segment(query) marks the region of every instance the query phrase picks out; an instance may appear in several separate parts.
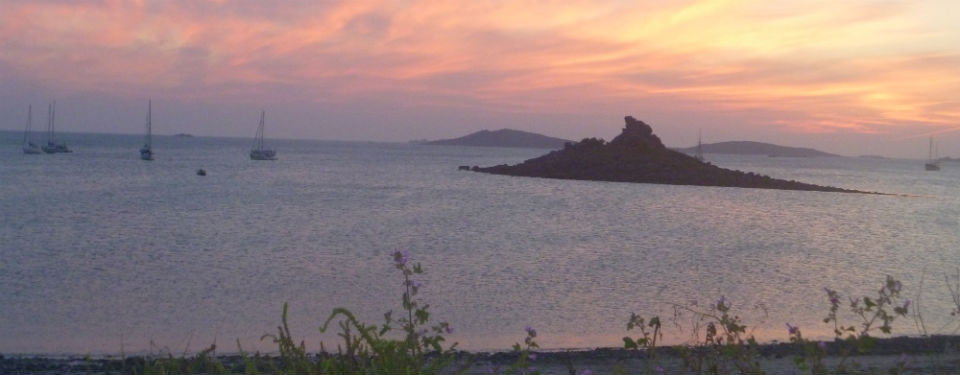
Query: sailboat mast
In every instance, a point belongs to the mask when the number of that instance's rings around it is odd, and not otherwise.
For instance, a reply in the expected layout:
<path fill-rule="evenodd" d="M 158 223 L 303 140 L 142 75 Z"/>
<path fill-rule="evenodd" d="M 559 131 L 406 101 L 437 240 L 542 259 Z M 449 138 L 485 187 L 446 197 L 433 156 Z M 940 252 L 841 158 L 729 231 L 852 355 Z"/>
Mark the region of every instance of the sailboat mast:
<path fill-rule="evenodd" d="M 934 148 L 932 136 L 929 141 L 928 156 L 928 160 L 932 161 L 933 159 L 933 150 Z"/>
<path fill-rule="evenodd" d="M 703 160 L 702 147 L 702 129 L 698 129 L 698 141 L 697 152 L 697 156 L 701 161 Z"/>
<path fill-rule="evenodd" d="M 48 103 L 48 107 L 47 126 L 46 130 L 47 134 L 48 143 L 53 141 L 52 140 L 52 103 Z"/>
<path fill-rule="evenodd" d="M 263 148 L 264 137 L 265 115 L 265 110 L 261 110 L 261 115 L 260 122 L 258 128 L 257 140 L 258 144 L 258 150 L 262 150 Z"/>
<path fill-rule="evenodd" d="M 152 108 L 152 100 L 148 100 L 148 111 L 146 121 L 146 139 L 145 143 L 148 148 L 151 146 L 152 134 L 152 124 L 151 120 Z"/>
<path fill-rule="evenodd" d="M 52 105 L 51 118 L 51 122 L 50 131 L 51 137 L 50 137 L 52 142 L 55 142 L 55 110 L 56 102 L 54 101 Z"/>
<path fill-rule="evenodd" d="M 30 134 L 32 122 L 32 105 L 28 105 L 28 115 L 26 125 L 26 129 L 24 133 L 24 138 L 23 142 L 25 146 L 28 142 L 28 138 Z"/>

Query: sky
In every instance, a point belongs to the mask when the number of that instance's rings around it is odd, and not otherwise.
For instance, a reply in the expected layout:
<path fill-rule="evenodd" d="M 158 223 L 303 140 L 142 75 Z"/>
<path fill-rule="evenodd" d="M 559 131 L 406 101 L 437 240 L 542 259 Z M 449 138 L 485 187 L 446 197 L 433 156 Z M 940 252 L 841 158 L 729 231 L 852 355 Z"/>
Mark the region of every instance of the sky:
<path fill-rule="evenodd" d="M 586 137 L 614 138 L 623 126 L 623 116 L 630 115 L 649 123 L 668 146 L 693 146 L 700 131 L 704 142 L 750 140 L 813 148 L 841 154 L 924 158 L 931 137 L 942 155 L 960 157 L 960 1 L 954 0 L 631 0 L 512 0 L 508 1 L 372 0 L 324 1 L 200 0 L 188 1 L 0 0 L 0 129 L 23 130 L 28 105 L 34 105 L 34 124 L 43 123 L 47 103 L 57 100 L 57 130 L 83 132 L 142 133 L 148 100 L 152 100 L 154 133 L 253 137 L 261 109 L 267 110 L 267 137 L 379 141 L 452 138 L 483 129 L 511 128 L 576 140 Z"/>

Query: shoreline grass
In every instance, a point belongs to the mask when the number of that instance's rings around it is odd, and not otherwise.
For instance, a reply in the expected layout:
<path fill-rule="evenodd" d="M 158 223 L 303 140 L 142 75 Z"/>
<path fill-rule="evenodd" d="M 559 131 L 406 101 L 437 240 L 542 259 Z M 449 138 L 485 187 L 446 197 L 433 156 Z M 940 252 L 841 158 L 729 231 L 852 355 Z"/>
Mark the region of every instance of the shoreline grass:
<path fill-rule="evenodd" d="M 874 295 L 851 297 L 825 287 L 827 309 L 822 323 L 833 327 L 833 340 L 809 340 L 803 336 L 801 328 L 784 322 L 788 341 L 761 343 L 754 338 L 753 329 L 740 319 L 731 302 L 722 297 L 705 308 L 677 304 L 667 326 L 659 316 L 644 317 L 632 313 L 626 323 L 623 343 L 618 347 L 583 350 L 542 350 L 537 342 L 539 332 L 533 327 L 525 327 L 525 337 L 506 352 L 469 352 L 458 350 L 458 343 L 447 343 L 446 336 L 454 331 L 448 322 L 431 323 L 430 305 L 420 295 L 422 287 L 418 279 L 424 272 L 421 265 L 411 263 L 407 252 L 392 253 L 393 263 L 400 274 L 402 295 L 400 313 L 386 312 L 381 324 L 362 323 L 348 308 L 335 308 L 318 328 L 320 332 L 337 331 L 338 340 L 332 347 L 321 341 L 319 348 L 309 348 L 290 331 L 287 320 L 288 306 L 284 304 L 277 332 L 264 334 L 260 340 L 277 344 L 277 351 L 268 354 L 245 352 L 237 339 L 235 353 L 222 354 L 215 343 L 193 355 L 175 355 L 168 349 L 152 355 L 105 357 L 78 356 L 54 357 L 0 354 L 0 373 L 245 374 L 417 374 L 478 373 L 523 374 L 555 373 L 572 374 L 754 374 L 777 373 L 815 374 L 890 373 L 952 373 L 960 371 L 960 335 L 935 335 L 926 330 L 921 312 L 910 299 L 901 297 L 903 284 L 889 275 Z M 913 337 L 891 337 L 893 323 L 910 317 L 920 333 Z M 690 340 L 679 345 L 662 346 L 664 329 L 688 330 Z M 960 275 L 954 280 L 946 276 L 951 298 L 958 304 L 949 314 L 960 320 Z"/>

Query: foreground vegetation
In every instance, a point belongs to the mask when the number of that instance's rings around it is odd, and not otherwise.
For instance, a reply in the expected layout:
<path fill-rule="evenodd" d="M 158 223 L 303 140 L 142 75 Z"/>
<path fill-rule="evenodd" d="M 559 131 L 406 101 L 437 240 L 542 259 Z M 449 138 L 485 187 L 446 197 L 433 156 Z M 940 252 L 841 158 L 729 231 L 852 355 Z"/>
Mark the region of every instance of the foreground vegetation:
<path fill-rule="evenodd" d="M 529 374 L 541 373 L 592 374 L 590 367 L 600 361 L 617 362 L 604 372 L 620 373 L 764 374 L 772 369 L 764 361 L 774 358 L 790 358 L 790 372 L 816 374 L 841 373 L 905 373 L 917 368 L 913 357 L 903 354 L 881 368 L 862 362 L 866 355 L 903 352 L 905 348 L 921 345 L 934 355 L 925 355 L 924 372 L 949 372 L 960 370 L 960 363 L 937 354 L 950 351 L 960 338 L 933 336 L 927 331 L 919 310 L 911 310 L 912 301 L 901 296 L 903 284 L 889 275 L 874 295 L 845 298 L 835 290 L 824 288 L 827 309 L 822 322 L 833 327 L 834 338 L 831 342 L 805 339 L 800 328 L 787 323 L 784 328 L 790 342 L 762 345 L 757 342 L 750 327 L 737 315 L 731 302 L 722 296 L 703 310 L 688 305 L 673 305 L 672 322 L 689 321 L 691 340 L 683 345 L 661 347 L 664 331 L 663 318 L 631 314 L 625 326 L 629 336 L 623 337 L 623 350 L 584 356 L 570 353 L 538 353 L 537 333 L 533 327 L 526 327 L 523 339 L 514 344 L 511 353 L 471 354 L 457 350 L 458 343 L 448 343 L 445 337 L 454 331 L 448 322 L 431 323 L 430 307 L 420 295 L 422 285 L 416 280 L 424 271 L 419 263 L 411 263 L 407 252 L 392 253 L 393 263 L 401 276 L 401 313 L 386 312 L 381 324 L 368 324 L 357 319 L 355 314 L 346 308 L 335 308 L 319 327 L 320 332 L 335 331 L 339 339 L 335 350 L 322 344 L 313 354 L 290 331 L 287 319 L 288 306 L 284 303 L 281 321 L 276 333 L 264 335 L 261 339 L 275 343 L 278 349 L 271 355 L 245 352 L 237 340 L 237 355 L 218 356 L 215 344 L 192 356 L 176 356 L 168 351 L 157 356 L 124 358 L 117 360 L 87 358 L 66 362 L 52 369 L 45 359 L 0 357 L 0 371 L 7 373 L 72 372 L 142 374 L 417 374 L 476 373 Z M 896 340 L 877 340 L 891 334 L 894 322 L 909 317 L 914 318 L 921 336 L 896 344 Z M 956 318 L 960 312 L 960 277 L 946 279 L 955 307 L 950 314 Z"/>

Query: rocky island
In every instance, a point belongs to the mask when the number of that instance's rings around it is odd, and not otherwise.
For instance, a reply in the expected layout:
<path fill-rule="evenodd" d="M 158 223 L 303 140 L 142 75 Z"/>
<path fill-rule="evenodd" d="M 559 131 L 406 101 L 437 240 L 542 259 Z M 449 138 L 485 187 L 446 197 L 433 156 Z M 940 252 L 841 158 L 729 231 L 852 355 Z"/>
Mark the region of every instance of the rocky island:
<path fill-rule="evenodd" d="M 665 147 L 649 125 L 628 115 L 625 119 L 626 124 L 621 134 L 609 142 L 594 138 L 588 138 L 576 143 L 568 143 L 561 149 L 516 165 L 500 165 L 489 167 L 474 167 L 469 169 L 477 172 L 506 175 L 564 179 L 708 186 L 814 191 L 861 193 L 867 192 L 777 179 L 753 173 L 721 168 L 674 150 Z"/>
<path fill-rule="evenodd" d="M 459 138 L 430 141 L 424 143 L 430 145 L 480 146 L 478 147 L 507 147 L 530 148 L 558 149 L 562 147 L 570 141 L 563 139 L 551 137 L 535 133 L 528 132 L 510 129 L 495 130 L 497 131 L 482 130 Z"/>
<path fill-rule="evenodd" d="M 814 149 L 782 146 L 768 143 L 749 141 L 729 141 L 716 143 L 703 144 L 699 147 L 703 153 L 724 154 L 751 155 L 764 155 L 774 157 L 839 157 L 840 155 L 833 154 Z M 677 150 L 691 155 L 697 151 L 697 146 L 678 149 Z"/>

